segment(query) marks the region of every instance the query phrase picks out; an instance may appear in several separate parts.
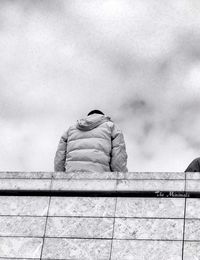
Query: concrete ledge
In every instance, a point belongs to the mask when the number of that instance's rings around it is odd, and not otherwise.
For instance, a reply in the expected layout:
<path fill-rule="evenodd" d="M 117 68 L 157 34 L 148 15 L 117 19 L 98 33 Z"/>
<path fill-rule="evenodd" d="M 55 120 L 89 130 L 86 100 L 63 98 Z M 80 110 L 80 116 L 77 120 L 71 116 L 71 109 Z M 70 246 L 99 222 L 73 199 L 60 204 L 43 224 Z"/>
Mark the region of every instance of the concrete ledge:
<path fill-rule="evenodd" d="M 61 172 L 53 173 L 32 172 L 28 173 L 16 172 L 0 172 L 0 190 L 2 194 L 4 190 L 11 191 L 15 191 L 23 193 L 30 190 L 33 196 L 35 190 L 41 192 L 37 194 L 46 194 L 50 196 L 54 194 L 67 194 L 71 192 L 77 193 L 78 192 L 96 192 L 102 195 L 103 192 L 113 194 L 113 195 L 118 194 L 133 193 L 138 194 L 138 192 L 153 194 L 154 192 L 161 191 L 168 193 L 173 192 L 183 194 L 182 198 L 190 194 L 194 197 L 196 197 L 200 191 L 200 173 L 119 173 L 115 172 L 101 173 L 65 173 Z"/>
<path fill-rule="evenodd" d="M 105 172 L 101 173 L 87 172 L 68 172 L 70 173 L 62 172 L 0 172 L 0 179 L 35 179 L 90 179 L 94 180 L 109 179 L 114 179 L 118 180 L 122 179 L 126 180 L 131 179 L 142 180 L 140 179 L 146 180 L 150 179 L 154 180 L 158 179 L 161 180 L 165 180 L 169 179 L 171 180 L 176 179 L 180 179 L 185 180 L 187 175 L 189 178 L 187 179 L 200 179 L 200 175 L 197 173 L 172 172 L 155 172 L 157 173 L 149 172 L 130 172 L 126 173 L 116 172 Z"/>

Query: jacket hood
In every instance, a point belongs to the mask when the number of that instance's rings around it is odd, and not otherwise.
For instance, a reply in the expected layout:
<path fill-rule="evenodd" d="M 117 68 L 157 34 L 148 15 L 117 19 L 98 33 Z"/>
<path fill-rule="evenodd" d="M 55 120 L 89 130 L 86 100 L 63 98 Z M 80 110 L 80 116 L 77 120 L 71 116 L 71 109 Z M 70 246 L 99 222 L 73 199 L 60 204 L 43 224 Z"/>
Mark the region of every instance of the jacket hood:
<path fill-rule="evenodd" d="M 111 121 L 110 117 L 103 115 L 97 114 L 93 114 L 89 116 L 88 115 L 85 119 L 81 119 L 77 121 L 77 123 L 76 127 L 80 130 L 84 131 L 88 131 L 93 129 L 105 122 L 110 121 Z"/>

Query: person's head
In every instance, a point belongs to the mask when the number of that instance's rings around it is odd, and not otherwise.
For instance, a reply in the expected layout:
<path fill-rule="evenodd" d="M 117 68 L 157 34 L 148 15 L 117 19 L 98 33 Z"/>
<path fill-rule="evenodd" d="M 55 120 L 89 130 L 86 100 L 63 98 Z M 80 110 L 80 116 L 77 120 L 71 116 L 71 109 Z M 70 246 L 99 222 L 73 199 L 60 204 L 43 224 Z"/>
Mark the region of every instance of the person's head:
<path fill-rule="evenodd" d="M 104 115 L 104 113 L 102 111 L 98 110 L 93 110 L 89 112 L 87 116 L 89 116 L 93 114 L 99 114 Z"/>

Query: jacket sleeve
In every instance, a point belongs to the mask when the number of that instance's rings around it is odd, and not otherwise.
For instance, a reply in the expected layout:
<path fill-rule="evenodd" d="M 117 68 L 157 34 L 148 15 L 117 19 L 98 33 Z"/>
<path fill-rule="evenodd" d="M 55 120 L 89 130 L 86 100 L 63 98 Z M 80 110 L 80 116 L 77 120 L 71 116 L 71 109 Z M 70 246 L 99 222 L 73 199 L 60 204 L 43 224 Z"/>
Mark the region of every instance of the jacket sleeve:
<path fill-rule="evenodd" d="M 54 171 L 65 171 L 65 162 L 66 158 L 67 142 L 67 132 L 65 132 L 61 137 L 60 141 L 59 142 L 58 146 L 54 160 Z"/>
<path fill-rule="evenodd" d="M 125 143 L 123 134 L 122 134 L 121 130 L 119 130 L 114 124 L 112 131 L 111 141 L 112 143 L 111 162 L 110 163 L 111 171 L 126 172 L 128 171 L 127 166 L 126 168 L 127 162 L 127 156 Z"/>

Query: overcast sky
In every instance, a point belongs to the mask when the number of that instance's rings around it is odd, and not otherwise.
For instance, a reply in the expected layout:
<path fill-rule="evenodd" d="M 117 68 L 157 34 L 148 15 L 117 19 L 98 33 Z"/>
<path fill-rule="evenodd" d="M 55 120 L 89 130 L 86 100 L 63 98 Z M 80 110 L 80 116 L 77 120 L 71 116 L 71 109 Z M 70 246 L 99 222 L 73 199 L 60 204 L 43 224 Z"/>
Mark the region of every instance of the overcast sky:
<path fill-rule="evenodd" d="M 200 156 L 200 30 L 200 0 L 169 0 L 165 1 L 153 0 L 43 0 L 0 0 L 0 171 L 52 171 L 54 155 L 61 135 L 71 124 L 75 123 L 77 119 L 82 118 L 92 109 L 99 109 L 111 117 L 123 131 L 127 147 L 129 171 L 184 171 L 193 158 Z"/>

